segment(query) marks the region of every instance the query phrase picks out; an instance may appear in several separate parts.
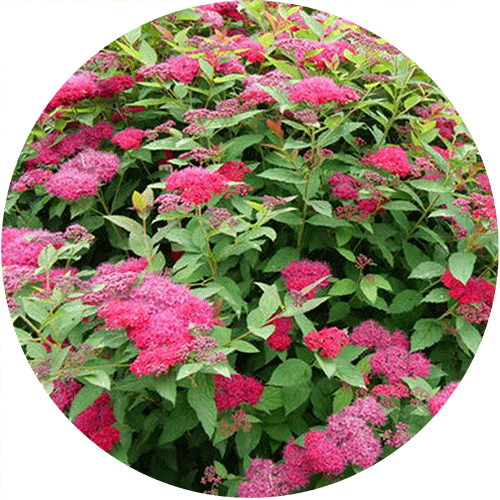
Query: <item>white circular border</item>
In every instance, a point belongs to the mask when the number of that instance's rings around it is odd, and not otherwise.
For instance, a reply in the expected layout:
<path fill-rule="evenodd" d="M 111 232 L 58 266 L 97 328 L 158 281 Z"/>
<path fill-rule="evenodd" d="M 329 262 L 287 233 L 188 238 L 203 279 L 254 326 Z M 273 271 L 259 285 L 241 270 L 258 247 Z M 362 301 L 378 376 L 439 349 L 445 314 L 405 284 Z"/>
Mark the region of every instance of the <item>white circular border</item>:
<path fill-rule="evenodd" d="M 89 0 L 25 0 L 0 3 L 0 114 L 0 149 L 3 163 L 0 175 L 0 211 L 4 207 L 7 188 L 18 155 L 31 128 L 43 108 L 63 82 L 88 58 L 112 40 L 126 32 L 161 15 L 195 5 L 200 2 L 139 0 L 135 1 Z M 200 495 L 157 482 L 123 465 L 103 452 L 76 431 L 44 393 L 28 365 L 14 334 L 0 286 L 1 350 L 1 487 L 4 498 L 29 497 L 60 499 L 70 496 L 73 500 L 119 498 L 128 499 L 140 496 L 163 498 L 169 495 L 196 500 Z M 499 44 L 495 3 L 490 1 L 434 0 L 348 0 L 304 2 L 298 0 L 292 3 L 310 6 L 345 18 L 375 32 L 400 49 L 432 77 L 459 111 L 481 152 L 497 199 L 500 188 L 498 165 L 498 121 L 500 105 L 496 91 L 500 77 L 496 56 Z M 481 347 L 458 390 L 432 423 L 398 452 L 360 475 L 327 488 L 304 494 L 319 500 L 334 495 L 339 498 L 382 500 L 434 498 L 444 497 L 463 500 L 473 497 L 491 498 L 498 485 L 500 434 L 497 429 L 500 404 L 497 392 L 497 370 L 500 347 L 498 332 L 499 317 L 497 300 Z"/>

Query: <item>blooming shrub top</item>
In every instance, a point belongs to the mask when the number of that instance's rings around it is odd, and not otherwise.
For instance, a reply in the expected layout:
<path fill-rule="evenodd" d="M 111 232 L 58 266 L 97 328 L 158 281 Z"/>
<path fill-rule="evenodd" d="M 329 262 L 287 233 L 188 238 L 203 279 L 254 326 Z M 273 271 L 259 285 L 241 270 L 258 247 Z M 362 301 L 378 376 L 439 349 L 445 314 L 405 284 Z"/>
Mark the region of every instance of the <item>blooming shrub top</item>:
<path fill-rule="evenodd" d="M 432 80 L 394 47 L 348 21 L 303 7 L 243 0 L 207 5 L 169 15 L 131 31 L 95 55 L 60 88 L 40 116 L 21 153 L 7 200 L 2 238 L 3 281 L 16 333 L 35 373 L 59 409 L 95 444 L 135 469 L 174 485 L 226 496 L 265 497 L 311 490 L 354 475 L 392 453 L 425 426 L 456 389 L 481 341 L 494 298 L 498 251 L 496 210 L 483 162 L 462 120 Z"/>

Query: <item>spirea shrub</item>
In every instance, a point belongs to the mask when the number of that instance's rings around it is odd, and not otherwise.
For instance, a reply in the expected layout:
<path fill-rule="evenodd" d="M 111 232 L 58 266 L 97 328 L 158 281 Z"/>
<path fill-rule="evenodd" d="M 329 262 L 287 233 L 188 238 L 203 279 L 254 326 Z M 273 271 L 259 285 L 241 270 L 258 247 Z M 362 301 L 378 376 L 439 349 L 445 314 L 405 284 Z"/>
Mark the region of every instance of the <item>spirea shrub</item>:
<path fill-rule="evenodd" d="M 8 196 L 2 233 L 3 280 L 14 328 L 31 367 L 54 403 L 89 440 L 122 462 L 158 480 L 195 491 L 227 496 L 268 497 L 315 489 L 357 474 L 402 446 L 435 416 L 458 386 L 480 344 L 493 303 L 498 253 L 497 222 L 491 187 L 480 156 L 460 116 L 428 75 L 386 41 L 346 20 L 302 7 L 259 1 L 239 1 L 207 5 L 172 14 L 130 31 L 90 59 L 62 85 L 40 115 L 19 157 Z"/>

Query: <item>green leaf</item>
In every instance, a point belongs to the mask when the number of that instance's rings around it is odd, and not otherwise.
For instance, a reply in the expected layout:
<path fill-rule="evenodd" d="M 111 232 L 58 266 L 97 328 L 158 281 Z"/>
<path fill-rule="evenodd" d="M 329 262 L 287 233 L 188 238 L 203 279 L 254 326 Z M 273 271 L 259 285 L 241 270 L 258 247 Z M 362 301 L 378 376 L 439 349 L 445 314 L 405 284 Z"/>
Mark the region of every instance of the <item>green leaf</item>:
<path fill-rule="evenodd" d="M 411 338 L 411 352 L 419 351 L 431 346 L 440 341 L 443 335 L 443 330 L 438 320 L 428 318 L 424 318 L 417 321 L 414 326 L 414 332 Z"/>
<path fill-rule="evenodd" d="M 281 299 L 279 295 L 275 284 L 270 286 L 263 283 L 255 282 L 264 292 L 259 301 L 259 309 L 262 314 L 264 322 L 269 319 L 282 305 Z"/>
<path fill-rule="evenodd" d="M 343 248 L 336 248 L 337 251 L 347 260 L 351 262 L 355 262 L 356 261 L 356 257 L 353 252 L 347 249 Z"/>
<path fill-rule="evenodd" d="M 119 226 L 126 230 L 130 233 L 135 233 L 142 234 L 143 230 L 142 226 L 138 222 L 134 220 L 120 215 L 114 216 L 104 216 L 104 218 Z"/>
<path fill-rule="evenodd" d="M 86 385 L 79 390 L 72 403 L 69 412 L 69 419 L 73 422 L 78 415 L 92 405 L 97 398 L 103 393 L 103 388 L 95 385 L 89 384 L 91 385 Z"/>
<path fill-rule="evenodd" d="M 368 300 L 372 305 L 377 299 L 377 290 L 378 288 L 373 279 L 365 279 L 372 275 L 369 275 L 364 277 L 360 284 L 360 289 Z"/>
<path fill-rule="evenodd" d="M 232 344 L 232 347 L 236 350 L 240 352 L 249 353 L 259 353 L 261 349 L 259 349 L 252 344 L 248 342 L 242 340 L 238 340 Z"/>
<path fill-rule="evenodd" d="M 456 325 L 459 338 L 460 338 L 471 352 L 475 355 L 479 347 L 482 338 L 480 334 L 476 328 L 467 322 L 462 318 L 456 318 Z"/>
<path fill-rule="evenodd" d="M 283 402 L 282 389 L 278 387 L 269 386 L 265 386 L 264 390 L 260 398 L 258 404 L 253 406 L 255 409 L 265 411 L 268 413 L 283 406 Z"/>
<path fill-rule="evenodd" d="M 282 271 L 284 267 L 293 261 L 299 260 L 300 256 L 299 252 L 296 248 L 290 247 L 283 247 L 278 250 L 268 261 L 264 268 L 264 272 L 278 272 Z"/>
<path fill-rule="evenodd" d="M 345 360 L 341 359 L 334 359 L 337 369 L 335 375 L 342 380 L 348 383 L 349 385 L 362 388 L 365 388 L 365 383 L 363 375 L 360 369 L 349 362 Z"/>
<path fill-rule="evenodd" d="M 203 367 L 203 363 L 189 363 L 181 366 L 177 374 L 176 380 L 178 381 L 200 371 Z"/>
<path fill-rule="evenodd" d="M 399 314 L 411 311 L 420 304 L 422 299 L 422 295 L 418 291 L 409 289 L 401 292 L 395 296 L 390 306 L 389 312 L 392 314 Z"/>
<path fill-rule="evenodd" d="M 329 295 L 333 296 L 337 296 L 350 295 L 356 292 L 358 288 L 358 286 L 356 282 L 350 279 L 346 278 L 347 279 L 342 279 L 333 284 L 328 293 Z"/>
<path fill-rule="evenodd" d="M 425 296 L 422 300 L 422 302 L 427 302 L 438 303 L 445 302 L 449 299 L 448 291 L 446 288 L 440 287 L 441 288 L 434 289 Z"/>
<path fill-rule="evenodd" d="M 286 183 L 297 184 L 304 184 L 305 180 L 297 173 L 291 170 L 284 169 L 280 168 L 276 168 L 267 170 L 258 175 L 258 177 L 282 182 Z"/>
<path fill-rule="evenodd" d="M 311 386 L 307 383 L 303 383 L 295 385 L 282 387 L 285 411 L 286 416 L 299 407 L 305 402 L 307 401 L 311 393 Z"/>
<path fill-rule="evenodd" d="M 154 65 L 157 61 L 157 55 L 154 49 L 144 40 L 140 44 L 139 52 L 141 59 L 145 65 Z"/>
<path fill-rule="evenodd" d="M 318 200 L 311 200 L 307 201 L 308 206 L 309 205 L 317 212 L 325 216 L 330 217 L 332 216 L 332 207 L 330 203 L 326 201 Z"/>
<path fill-rule="evenodd" d="M 428 261 L 419 264 L 414 268 L 408 278 L 419 279 L 430 279 L 444 274 L 446 270 L 445 267 L 436 262 Z"/>
<path fill-rule="evenodd" d="M 235 439 L 236 447 L 238 454 L 241 458 L 247 456 L 256 448 L 259 443 L 262 433 L 262 426 L 258 424 L 253 424 L 249 432 L 237 432 Z"/>
<path fill-rule="evenodd" d="M 341 219 L 336 219 L 320 214 L 316 214 L 307 220 L 307 223 L 316 226 L 321 226 L 334 228 L 343 227 L 350 227 L 350 223 Z"/>
<path fill-rule="evenodd" d="M 333 402 L 333 412 L 338 413 L 344 408 L 350 405 L 353 399 L 353 390 L 349 387 L 342 387 L 336 391 Z"/>
<path fill-rule="evenodd" d="M 403 211 L 417 211 L 420 209 L 412 203 L 411 202 L 398 200 L 399 201 L 391 201 L 383 205 L 384 209 L 388 210 Z"/>
<path fill-rule="evenodd" d="M 195 411 L 208 437 L 211 438 L 215 430 L 217 417 L 217 409 L 214 400 L 214 391 L 215 393 L 213 377 L 207 375 L 202 377 L 198 376 L 197 381 L 198 385 L 189 389 L 188 392 L 187 398 L 190 405 Z"/>
<path fill-rule="evenodd" d="M 449 258 L 449 266 L 452 276 L 465 285 L 472 275 L 477 256 L 471 252 L 458 252 L 453 254 Z"/>
<path fill-rule="evenodd" d="M 179 398 L 180 400 L 176 405 L 173 411 L 163 420 L 164 428 L 158 440 L 158 444 L 160 445 L 172 442 L 181 437 L 186 432 L 196 427 L 199 421 L 195 412 L 187 403 L 184 398 Z"/>
<path fill-rule="evenodd" d="M 153 381 L 153 385 L 156 392 L 165 399 L 171 402 L 175 405 L 176 397 L 176 389 L 175 376 L 170 373 L 166 375 L 162 373 L 159 377 L 155 377 Z"/>
<path fill-rule="evenodd" d="M 109 391 L 111 387 L 111 381 L 109 375 L 105 371 L 101 370 L 95 370 L 90 372 L 81 374 L 81 378 L 90 383 L 103 388 Z"/>
<path fill-rule="evenodd" d="M 139 27 L 132 30 L 124 35 L 125 38 L 130 45 L 132 45 L 140 38 L 141 34 L 141 28 L 139 25 Z"/>
<path fill-rule="evenodd" d="M 316 352 L 314 354 L 317 362 L 320 367 L 323 371 L 327 377 L 331 379 L 337 372 L 337 366 L 334 359 L 325 358 Z"/>
<path fill-rule="evenodd" d="M 282 387 L 288 387 L 309 382 L 312 376 L 312 371 L 309 365 L 300 359 L 288 359 L 276 368 L 267 384 Z"/>

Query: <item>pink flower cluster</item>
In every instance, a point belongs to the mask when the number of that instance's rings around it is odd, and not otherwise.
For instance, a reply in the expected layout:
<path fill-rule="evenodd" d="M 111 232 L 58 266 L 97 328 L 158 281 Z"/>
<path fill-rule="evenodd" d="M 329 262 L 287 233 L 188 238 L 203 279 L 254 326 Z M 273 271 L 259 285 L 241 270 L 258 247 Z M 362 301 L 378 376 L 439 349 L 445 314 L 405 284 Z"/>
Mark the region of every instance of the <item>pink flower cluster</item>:
<path fill-rule="evenodd" d="M 141 352 L 131 366 L 130 370 L 139 377 L 145 375 L 167 373 L 170 367 L 187 360 L 186 354 L 183 350 L 184 345 L 194 339 L 192 334 L 194 330 L 201 332 L 209 331 L 213 326 L 215 321 L 212 306 L 206 301 L 192 294 L 187 286 L 175 284 L 166 278 L 149 273 L 147 273 L 138 287 L 129 291 L 126 298 L 114 299 L 110 300 L 99 307 L 98 316 L 104 319 L 106 327 L 111 329 L 124 328 L 137 347 Z"/>
<path fill-rule="evenodd" d="M 34 169 L 38 164 L 49 165 L 58 165 L 64 158 L 75 154 L 85 148 L 98 149 L 102 140 L 111 138 L 113 134 L 113 126 L 105 122 L 101 122 L 91 127 L 84 125 L 76 132 L 62 137 L 60 133 L 56 132 L 52 132 L 42 139 L 33 143 L 32 146 L 38 152 L 36 157 L 25 161 L 24 164 L 27 170 Z"/>
<path fill-rule="evenodd" d="M 428 407 L 433 416 L 435 416 L 448 400 L 458 386 L 460 382 L 453 382 L 449 384 L 435 395 L 428 400 Z"/>
<path fill-rule="evenodd" d="M 349 87 L 336 85 L 330 78 L 324 77 L 309 77 L 291 85 L 288 88 L 290 100 L 296 102 L 306 102 L 315 105 L 324 104 L 330 102 L 338 103 L 345 105 L 353 101 L 358 101 L 359 98 L 355 90 Z"/>
<path fill-rule="evenodd" d="M 339 61 L 348 61 L 344 54 L 346 50 L 356 54 L 356 50 L 352 44 L 345 40 L 341 40 L 333 42 L 319 41 L 308 39 L 294 38 L 283 35 L 275 44 L 280 50 L 293 53 L 299 65 L 302 66 L 307 62 L 315 65 L 317 69 L 324 70 Z"/>
<path fill-rule="evenodd" d="M 50 177 L 44 184 L 49 194 L 68 200 L 77 200 L 86 197 L 96 195 L 101 182 L 109 182 L 116 174 L 120 165 L 120 160 L 114 153 L 98 151 L 89 148 L 84 150 L 75 157 L 67 161 L 61 165 L 57 173 Z"/>
<path fill-rule="evenodd" d="M 289 334 L 291 330 L 293 322 L 292 318 L 288 317 L 281 317 L 273 320 L 268 323 L 276 328 L 274 331 L 266 340 L 267 345 L 272 349 L 279 351 L 285 351 L 291 346 L 292 340 Z"/>
<path fill-rule="evenodd" d="M 357 180 L 350 176 L 342 173 L 337 172 L 330 177 L 328 182 L 332 189 L 332 196 L 344 200 L 358 200 L 358 191 L 360 187 L 362 187 L 361 183 Z"/>
<path fill-rule="evenodd" d="M 113 137 L 112 142 L 113 144 L 117 145 L 122 149 L 126 150 L 133 149 L 137 149 L 140 147 L 142 139 L 146 136 L 146 131 L 130 127 L 119 132 Z"/>
<path fill-rule="evenodd" d="M 342 330 L 336 327 L 329 328 L 324 328 L 319 331 L 312 331 L 304 338 L 304 342 L 309 349 L 312 350 L 320 349 L 320 355 L 326 358 L 333 359 L 341 352 L 342 348 L 348 344 L 348 335 Z"/>
<path fill-rule="evenodd" d="M 489 317 L 493 303 L 495 291 L 495 286 L 482 278 L 479 278 L 474 276 L 469 279 L 465 285 L 453 277 L 449 269 L 441 277 L 442 283 L 449 289 L 448 295 L 458 301 L 460 305 L 456 310 L 470 323 L 474 323 L 478 324 L 486 322 Z"/>
<path fill-rule="evenodd" d="M 259 401 L 265 387 L 253 377 L 246 377 L 238 374 L 234 374 L 230 378 L 219 375 L 214 375 L 215 385 L 215 390 L 214 399 L 218 411 L 222 411 L 234 408 L 243 403 L 251 405 L 256 405 Z"/>
<path fill-rule="evenodd" d="M 364 157 L 361 161 L 363 164 L 372 166 L 378 169 L 382 169 L 387 171 L 394 175 L 397 175 L 402 178 L 406 177 L 413 171 L 414 167 L 409 162 L 406 152 L 400 146 L 389 146 L 382 148 L 377 152 L 371 155 Z"/>
<path fill-rule="evenodd" d="M 108 393 L 103 393 L 100 397 L 95 400 L 93 404 L 77 416 L 73 424 L 88 438 L 106 452 L 110 451 L 116 443 L 120 442 L 120 430 L 112 426 L 116 421 L 111 403 L 111 399 Z"/>
<path fill-rule="evenodd" d="M 328 278 L 331 276 L 331 270 L 328 264 L 321 262 L 304 259 L 303 260 L 291 262 L 282 270 L 281 275 L 289 292 L 297 292 L 299 295 L 304 290 L 320 280 L 322 280 L 304 295 L 305 299 L 312 299 L 318 289 L 327 287 L 329 282 Z"/>
<path fill-rule="evenodd" d="M 58 91 L 45 108 L 46 113 L 58 107 L 73 105 L 78 102 L 86 99 L 100 97 L 111 97 L 129 88 L 133 87 L 134 83 L 134 79 L 129 75 L 114 76 L 100 81 L 98 75 L 92 72 L 79 72 L 70 77 Z"/>
<path fill-rule="evenodd" d="M 137 74 L 137 80 L 139 81 L 156 76 L 162 80 L 173 79 L 183 83 L 192 83 L 199 74 L 200 72 L 200 66 L 197 59 L 184 55 L 180 55 L 178 56 L 173 56 L 166 60 L 165 62 L 153 65 L 141 67 Z"/>
<path fill-rule="evenodd" d="M 282 464 L 276 464 L 272 460 L 255 458 L 246 473 L 246 481 L 242 482 L 238 489 L 238 497 L 261 498 L 285 495 L 308 485 L 311 475 L 321 473 L 336 476 L 342 473 L 349 463 L 365 469 L 374 464 L 381 454 L 382 447 L 369 425 L 382 426 L 386 421 L 386 415 L 379 403 L 372 397 L 358 399 L 339 413 L 331 416 L 325 430 L 313 430 L 306 433 L 303 447 L 297 445 L 291 440 L 284 449 Z"/>
<path fill-rule="evenodd" d="M 376 349 L 370 360 L 373 375 L 382 375 L 386 378 L 389 385 L 395 385 L 402 382 L 402 377 L 418 377 L 425 378 L 429 375 L 430 367 L 430 362 L 421 352 L 409 353 L 409 344 L 406 338 L 402 332 L 396 331 L 391 335 L 389 331 L 374 321 L 368 320 L 354 328 L 350 336 L 350 344 Z"/>
<path fill-rule="evenodd" d="M 64 412 L 68 410 L 71 404 L 78 393 L 83 386 L 73 378 L 70 378 L 64 381 L 57 378 L 54 382 L 54 387 L 50 397 L 59 409 L 60 411 Z"/>
<path fill-rule="evenodd" d="M 202 167 L 187 167 L 182 170 L 176 171 L 169 175 L 166 179 L 166 191 L 174 191 L 181 196 L 183 200 L 198 205 L 209 202 L 213 195 L 222 194 L 228 187 L 228 179 L 218 172 L 214 172 Z"/>

